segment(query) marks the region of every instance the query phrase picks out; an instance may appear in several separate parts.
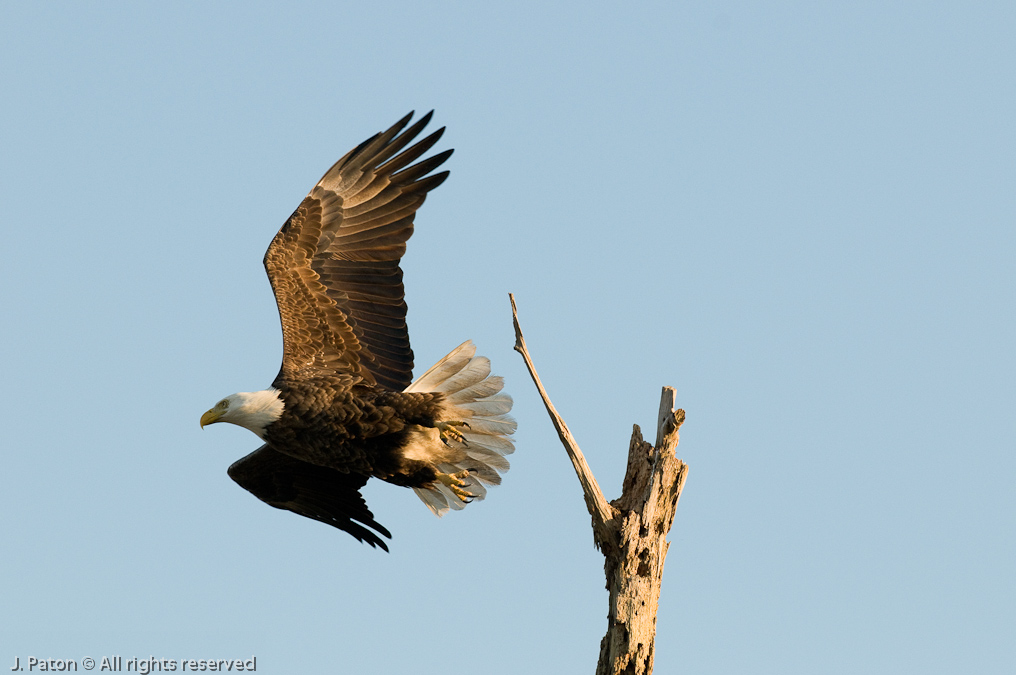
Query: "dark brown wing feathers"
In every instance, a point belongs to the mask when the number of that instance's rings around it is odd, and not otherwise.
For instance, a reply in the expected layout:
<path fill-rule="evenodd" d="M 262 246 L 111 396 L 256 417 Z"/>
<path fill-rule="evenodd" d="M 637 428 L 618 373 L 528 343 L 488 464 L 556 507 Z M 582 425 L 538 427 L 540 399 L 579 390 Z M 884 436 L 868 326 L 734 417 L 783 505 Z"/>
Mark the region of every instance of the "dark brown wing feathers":
<path fill-rule="evenodd" d="M 375 520 L 359 491 L 367 481 L 367 476 L 350 473 L 343 473 L 333 469 L 303 462 L 276 451 L 265 445 L 231 465 L 228 471 L 231 478 L 244 488 L 266 503 L 327 524 L 349 533 L 358 540 L 387 551 L 388 547 L 378 534 L 390 539 L 391 533 Z"/>
<path fill-rule="evenodd" d="M 441 137 L 443 128 L 410 146 L 432 117 L 430 112 L 406 129 L 412 113 L 384 132 L 372 137 L 342 158 L 323 177 L 274 238 L 263 261 L 277 298 L 283 330 L 284 355 L 276 386 L 307 370 L 323 370 L 359 376 L 363 381 L 396 391 L 404 389 L 412 379 L 413 357 L 405 321 L 406 311 L 400 261 L 413 230 L 414 217 L 429 192 L 447 179 L 448 171 L 428 175 L 451 155 L 449 149 L 414 165 Z"/>

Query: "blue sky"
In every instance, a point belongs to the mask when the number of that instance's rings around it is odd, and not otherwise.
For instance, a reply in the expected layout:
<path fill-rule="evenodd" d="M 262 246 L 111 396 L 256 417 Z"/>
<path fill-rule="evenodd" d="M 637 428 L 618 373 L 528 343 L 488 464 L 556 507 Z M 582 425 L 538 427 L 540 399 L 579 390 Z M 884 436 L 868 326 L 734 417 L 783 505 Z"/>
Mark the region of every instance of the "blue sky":
<path fill-rule="evenodd" d="M 618 496 L 633 422 L 652 436 L 661 385 L 672 385 L 688 415 L 678 452 L 691 469 L 671 536 L 658 621 L 656 673 L 1009 673 L 1016 667 L 1016 515 L 1014 442 L 1016 253 L 1016 10 L 1011 3 L 349 3 L 108 3 L 7 3 L 0 11 L 0 211 L 6 256 L 0 271 L 3 455 L 0 659 L 54 657 L 258 658 L 259 672 L 592 672 L 606 623 L 606 591 L 579 485 L 513 345 L 508 291 L 515 293 L 526 338 L 540 374 L 610 499 Z M 324 171 L 347 150 L 408 112 L 435 108 L 452 177 L 427 199 L 404 262 L 410 329 L 419 369 L 470 337 L 506 379 L 519 424 L 512 470 L 487 500 L 438 521 L 405 489 L 371 483 L 365 493 L 376 516 L 395 535 L 388 555 L 333 529 L 263 505 L 230 481 L 224 469 L 259 443 L 240 427 L 198 429 L 199 415 L 225 394 L 267 387 L 279 367 L 282 334 L 260 258 L 274 233 Z"/>

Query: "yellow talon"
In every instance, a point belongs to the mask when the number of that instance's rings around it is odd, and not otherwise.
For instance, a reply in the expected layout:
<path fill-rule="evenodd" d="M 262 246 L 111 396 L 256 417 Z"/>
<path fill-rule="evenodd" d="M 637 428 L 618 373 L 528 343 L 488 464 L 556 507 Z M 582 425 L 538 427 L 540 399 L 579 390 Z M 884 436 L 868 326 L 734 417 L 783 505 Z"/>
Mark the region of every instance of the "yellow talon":
<path fill-rule="evenodd" d="M 468 503 L 473 500 L 476 496 L 463 489 L 465 485 L 465 481 L 469 476 L 469 471 L 462 471 L 455 474 L 438 473 L 437 476 L 438 481 L 450 488 L 455 495 L 463 502 Z"/>
<path fill-rule="evenodd" d="M 447 422 L 438 422 L 435 426 L 440 432 L 440 437 L 443 443 L 449 444 L 450 439 L 469 446 L 461 432 L 453 427 L 464 427 L 469 428 L 468 423 L 461 421 L 449 421 Z"/>

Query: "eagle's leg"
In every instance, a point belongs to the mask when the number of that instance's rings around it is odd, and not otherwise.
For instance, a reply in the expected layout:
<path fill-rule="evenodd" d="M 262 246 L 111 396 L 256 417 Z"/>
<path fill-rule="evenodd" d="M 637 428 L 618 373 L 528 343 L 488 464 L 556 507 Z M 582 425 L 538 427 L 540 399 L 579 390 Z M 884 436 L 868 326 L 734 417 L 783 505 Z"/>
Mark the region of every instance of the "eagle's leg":
<path fill-rule="evenodd" d="M 462 434 L 454 427 L 464 427 L 469 428 L 468 422 L 460 421 L 448 421 L 444 422 L 438 422 L 434 425 L 440 432 L 440 438 L 445 445 L 449 445 L 449 440 L 453 440 L 459 442 L 468 447 L 468 444 Z"/>
<path fill-rule="evenodd" d="M 465 481 L 469 476 L 469 471 L 462 471 L 454 474 L 437 473 L 436 477 L 438 481 L 450 488 L 455 495 L 462 501 L 469 504 L 476 496 L 463 489 L 466 484 Z"/>

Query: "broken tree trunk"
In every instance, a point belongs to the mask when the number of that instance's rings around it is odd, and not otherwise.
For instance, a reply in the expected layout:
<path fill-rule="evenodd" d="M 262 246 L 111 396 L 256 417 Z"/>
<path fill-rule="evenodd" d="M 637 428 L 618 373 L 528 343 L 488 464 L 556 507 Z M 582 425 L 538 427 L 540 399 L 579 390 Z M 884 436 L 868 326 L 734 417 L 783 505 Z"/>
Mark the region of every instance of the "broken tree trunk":
<path fill-rule="evenodd" d="M 608 628 L 601 643 L 596 675 L 649 675 L 653 668 L 656 620 L 664 563 L 669 544 L 666 540 L 687 474 L 687 465 L 674 455 L 686 412 L 674 409 L 675 389 L 663 387 L 655 446 L 644 441 L 638 425 L 634 425 L 621 497 L 608 503 L 576 442 L 550 400 L 532 363 L 518 320 L 514 297 L 510 294 L 516 338 L 515 350 L 521 354 L 577 473 L 592 522 L 594 542 L 605 558 L 606 587 L 609 593 Z"/>

